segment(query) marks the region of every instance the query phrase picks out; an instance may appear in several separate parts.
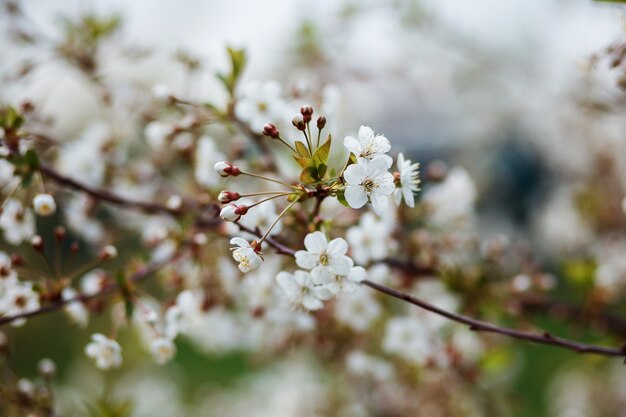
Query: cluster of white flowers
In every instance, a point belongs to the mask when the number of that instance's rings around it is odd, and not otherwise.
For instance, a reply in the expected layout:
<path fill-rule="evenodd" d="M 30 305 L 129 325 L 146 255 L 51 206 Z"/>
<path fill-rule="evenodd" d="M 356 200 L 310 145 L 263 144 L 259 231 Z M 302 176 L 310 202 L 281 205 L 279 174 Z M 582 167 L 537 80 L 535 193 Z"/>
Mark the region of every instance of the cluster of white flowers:
<path fill-rule="evenodd" d="M 40 306 L 40 298 L 38 293 L 34 290 L 32 282 L 19 280 L 17 272 L 14 269 L 10 257 L 4 252 L 0 252 L 0 316 L 13 316 L 28 313 L 38 310 Z M 13 321 L 11 324 L 16 327 L 24 325 L 27 319 L 19 319 Z"/>
<path fill-rule="evenodd" d="M 347 242 L 341 238 L 334 239 L 329 242 L 322 232 L 317 231 L 307 235 L 304 240 L 305 250 L 298 251 L 295 255 L 297 265 L 307 271 L 299 270 L 292 274 L 283 271 L 277 275 L 276 280 L 289 300 L 293 304 L 309 310 L 317 310 L 323 308 L 323 302 L 332 298 L 342 292 L 353 293 L 356 289 L 358 284 L 365 279 L 366 271 L 361 267 L 355 267 L 352 259 L 346 255 L 348 248 Z"/>
<path fill-rule="evenodd" d="M 376 213 L 380 215 L 387 209 L 389 197 L 396 191 L 395 202 L 400 203 L 402 196 L 409 207 L 414 207 L 414 197 L 413 193 L 417 191 L 419 182 L 418 173 L 419 164 L 414 164 L 409 160 L 405 160 L 403 154 L 399 154 L 397 163 L 399 171 L 397 181 L 394 179 L 394 175 L 388 171 L 393 162 L 392 158 L 386 154 L 391 148 L 389 141 L 384 135 L 376 135 L 372 129 L 366 126 L 361 126 L 358 133 L 358 138 L 349 136 L 344 139 L 344 146 L 356 159 L 356 163 L 348 166 L 345 170 L 344 177 L 347 185 L 345 191 L 345 199 L 352 208 L 361 208 L 369 201 Z"/>

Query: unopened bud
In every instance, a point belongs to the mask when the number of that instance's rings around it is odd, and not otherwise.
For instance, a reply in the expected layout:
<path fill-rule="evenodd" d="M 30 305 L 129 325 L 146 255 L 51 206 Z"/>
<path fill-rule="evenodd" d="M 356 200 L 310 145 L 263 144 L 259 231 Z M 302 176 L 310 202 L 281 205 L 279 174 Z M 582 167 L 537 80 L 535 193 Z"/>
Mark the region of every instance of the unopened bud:
<path fill-rule="evenodd" d="M 239 168 L 226 161 L 217 162 L 214 166 L 215 171 L 221 176 L 224 177 L 233 176 L 237 176 L 241 173 L 240 172 Z"/>
<path fill-rule="evenodd" d="M 33 202 L 33 206 L 36 213 L 41 216 L 48 216 L 53 214 L 56 210 L 56 204 L 53 196 L 49 194 L 39 194 L 34 197 Z"/>
<path fill-rule="evenodd" d="M 280 134 L 279 130 L 278 129 L 274 124 L 269 123 L 264 126 L 263 130 L 263 134 L 274 139 L 275 139 L 279 138 Z"/>
<path fill-rule="evenodd" d="M 58 242 L 62 242 L 65 238 L 67 233 L 65 228 L 62 226 L 57 226 L 54 231 L 54 234 L 55 238 Z"/>
<path fill-rule="evenodd" d="M 300 111 L 303 117 L 303 119 L 305 123 L 309 123 L 311 121 L 313 113 L 314 113 L 313 107 L 309 105 L 306 105 L 301 107 Z"/>
<path fill-rule="evenodd" d="M 229 204 L 223 208 L 220 213 L 220 216 L 223 220 L 233 222 L 239 220 L 242 216 L 246 214 L 248 210 L 248 207 L 244 205 Z"/>
<path fill-rule="evenodd" d="M 118 254 L 118 253 L 117 249 L 113 246 L 111 245 L 107 245 L 101 250 L 99 255 L 100 259 L 104 261 L 116 258 Z"/>
<path fill-rule="evenodd" d="M 47 378 L 51 378 L 55 376 L 57 369 L 56 364 L 50 359 L 46 358 L 39 360 L 38 366 L 38 370 L 43 377 Z"/>
<path fill-rule="evenodd" d="M 182 206 L 182 198 L 178 195 L 171 195 L 166 202 L 167 209 L 168 208 L 172 210 L 179 210 Z"/>
<path fill-rule="evenodd" d="M 231 202 L 236 201 L 240 198 L 240 194 L 238 192 L 225 190 L 220 192 L 218 196 L 218 199 L 222 204 L 226 204 Z"/>
<path fill-rule="evenodd" d="M 323 116 L 319 116 L 317 120 L 317 126 L 320 130 L 324 128 L 327 122 L 325 117 Z"/>
<path fill-rule="evenodd" d="M 80 247 L 79 243 L 76 241 L 75 241 L 71 243 L 70 247 L 70 251 L 73 253 L 77 253 Z"/>
<path fill-rule="evenodd" d="M 304 118 L 302 114 L 297 114 L 293 117 L 292 121 L 292 124 L 299 130 L 304 131 L 306 127 L 306 122 L 305 124 Z"/>
<path fill-rule="evenodd" d="M 44 248 L 44 242 L 41 236 L 39 235 L 35 235 L 31 238 L 30 242 L 33 249 L 39 252 L 43 252 Z"/>

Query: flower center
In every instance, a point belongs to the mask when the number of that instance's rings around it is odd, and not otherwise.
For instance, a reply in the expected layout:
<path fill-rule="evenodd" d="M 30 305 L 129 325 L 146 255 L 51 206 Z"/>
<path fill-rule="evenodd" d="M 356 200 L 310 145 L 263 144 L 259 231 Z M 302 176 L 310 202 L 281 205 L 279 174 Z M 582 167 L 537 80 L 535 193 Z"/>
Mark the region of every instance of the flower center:
<path fill-rule="evenodd" d="M 375 185 L 374 181 L 370 178 L 365 178 L 362 183 L 362 185 L 364 188 L 366 192 L 371 192 L 375 187 Z"/>
<path fill-rule="evenodd" d="M 263 113 L 267 111 L 268 110 L 268 106 L 267 103 L 263 102 L 259 102 L 258 104 L 257 102 L 257 107 L 259 111 Z"/>
<path fill-rule="evenodd" d="M 326 253 L 322 253 L 319 260 L 320 264 L 325 266 L 328 265 L 329 261 L 329 257 Z"/>
<path fill-rule="evenodd" d="M 26 304 L 27 299 L 23 296 L 17 296 L 14 301 L 15 305 L 19 307 L 24 307 Z"/>

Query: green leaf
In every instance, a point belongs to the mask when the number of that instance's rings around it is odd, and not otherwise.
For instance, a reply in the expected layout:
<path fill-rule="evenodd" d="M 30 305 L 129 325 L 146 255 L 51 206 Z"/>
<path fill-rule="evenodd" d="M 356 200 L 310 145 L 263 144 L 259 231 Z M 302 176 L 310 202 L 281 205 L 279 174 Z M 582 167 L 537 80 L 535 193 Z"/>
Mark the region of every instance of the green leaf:
<path fill-rule="evenodd" d="M 317 170 L 319 179 L 322 179 L 324 176 L 326 172 L 328 167 L 326 164 L 322 163 L 317 166 Z"/>
<path fill-rule="evenodd" d="M 317 182 L 319 178 L 318 179 L 318 174 L 317 169 L 313 166 L 303 169 L 300 176 L 300 181 L 309 184 Z"/>
<path fill-rule="evenodd" d="M 347 207 L 351 207 L 350 206 L 345 198 L 345 191 L 343 190 L 339 190 L 337 193 L 337 198 L 339 202 L 343 205 Z"/>
<path fill-rule="evenodd" d="M 124 304 L 127 321 L 132 318 L 134 310 L 134 304 L 132 300 L 131 291 L 128 285 L 125 274 L 120 270 L 116 275 L 116 281 L 119 288 L 121 296 L 124 298 Z"/>
<path fill-rule="evenodd" d="M 296 150 L 299 155 L 303 157 L 311 159 L 311 155 L 308 150 L 306 146 L 303 142 L 299 141 L 296 141 L 295 144 Z"/>
<path fill-rule="evenodd" d="M 317 149 L 313 156 L 313 159 L 316 165 L 316 166 L 325 165 L 327 164 L 330 153 L 331 145 L 331 135 L 329 134 L 327 139 L 325 143 Z"/>
<path fill-rule="evenodd" d="M 233 96 L 236 86 L 245 67 L 246 61 L 246 53 L 244 49 L 235 49 L 228 47 L 227 52 L 230 58 L 230 64 L 231 66 L 229 74 L 219 73 L 215 74 L 223 84 L 229 93 Z"/>
<path fill-rule="evenodd" d="M 310 166 L 313 166 L 313 162 L 312 159 L 295 155 L 293 156 L 296 161 L 302 168 L 306 168 Z"/>
<path fill-rule="evenodd" d="M 245 67 L 246 61 L 246 54 L 245 49 L 234 49 L 229 47 L 227 50 L 231 60 L 232 75 L 235 80 L 237 80 L 243 71 Z"/>

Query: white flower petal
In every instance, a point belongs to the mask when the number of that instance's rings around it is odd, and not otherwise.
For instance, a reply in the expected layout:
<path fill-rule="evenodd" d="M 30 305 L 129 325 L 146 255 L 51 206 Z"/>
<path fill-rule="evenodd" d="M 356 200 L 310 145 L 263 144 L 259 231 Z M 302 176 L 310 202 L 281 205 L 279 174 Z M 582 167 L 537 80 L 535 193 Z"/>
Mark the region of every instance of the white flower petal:
<path fill-rule="evenodd" d="M 344 172 L 344 178 L 349 185 L 358 185 L 362 183 L 364 176 L 365 178 L 366 172 L 365 167 L 360 164 L 353 164 L 348 166 Z"/>
<path fill-rule="evenodd" d="M 304 244 L 306 248 L 309 252 L 316 253 L 320 253 L 325 251 L 328 245 L 328 242 L 325 236 L 322 232 L 317 231 L 307 235 L 304 240 Z"/>
<path fill-rule="evenodd" d="M 316 267 L 319 263 L 319 255 L 314 254 L 308 251 L 300 250 L 295 253 L 296 262 L 299 267 L 305 269 L 312 269 Z"/>
<path fill-rule="evenodd" d="M 335 255 L 344 255 L 348 250 L 348 245 L 346 241 L 342 238 L 336 238 L 329 242 L 328 245 L 327 249 L 327 253 L 334 256 Z"/>
<path fill-rule="evenodd" d="M 345 190 L 345 198 L 349 205 L 353 208 L 357 209 L 362 207 L 368 202 L 368 197 L 363 187 L 355 185 L 348 185 Z"/>

